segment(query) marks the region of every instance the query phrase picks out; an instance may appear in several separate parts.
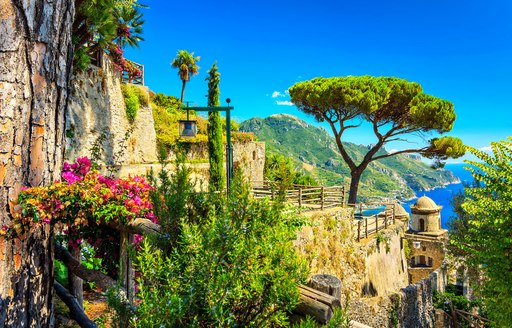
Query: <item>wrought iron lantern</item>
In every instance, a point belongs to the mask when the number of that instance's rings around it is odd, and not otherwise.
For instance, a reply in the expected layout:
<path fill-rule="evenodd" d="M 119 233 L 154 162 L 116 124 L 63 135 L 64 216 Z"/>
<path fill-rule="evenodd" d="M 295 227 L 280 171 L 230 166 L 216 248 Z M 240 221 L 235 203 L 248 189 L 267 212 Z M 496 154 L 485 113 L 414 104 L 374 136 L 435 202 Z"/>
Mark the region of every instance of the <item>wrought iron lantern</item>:
<path fill-rule="evenodd" d="M 195 137 L 197 133 L 197 123 L 195 120 L 191 120 L 187 119 L 188 120 L 180 120 L 179 123 L 179 135 L 182 137 Z"/>

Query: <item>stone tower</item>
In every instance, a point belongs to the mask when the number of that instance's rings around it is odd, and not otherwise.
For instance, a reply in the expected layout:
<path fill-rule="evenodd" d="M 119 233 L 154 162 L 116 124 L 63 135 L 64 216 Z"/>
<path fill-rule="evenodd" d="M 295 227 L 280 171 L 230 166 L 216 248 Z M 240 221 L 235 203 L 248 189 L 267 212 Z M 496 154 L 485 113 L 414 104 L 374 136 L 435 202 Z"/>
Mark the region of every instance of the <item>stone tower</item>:
<path fill-rule="evenodd" d="M 412 218 L 411 227 L 411 231 L 415 233 L 427 236 L 442 236 L 447 234 L 447 230 L 441 228 L 441 217 L 440 212 L 443 206 L 438 206 L 432 199 L 426 196 L 421 196 L 414 205 L 411 205 Z"/>
<path fill-rule="evenodd" d="M 410 254 L 408 260 L 408 268 L 410 283 L 415 283 L 429 276 L 431 273 L 439 268 L 443 262 L 445 255 L 445 246 L 448 239 L 448 231 L 441 228 L 441 217 L 440 212 L 442 207 L 437 205 L 433 200 L 425 196 L 421 196 L 411 208 L 412 216 L 410 227 L 405 236 L 409 244 Z"/>

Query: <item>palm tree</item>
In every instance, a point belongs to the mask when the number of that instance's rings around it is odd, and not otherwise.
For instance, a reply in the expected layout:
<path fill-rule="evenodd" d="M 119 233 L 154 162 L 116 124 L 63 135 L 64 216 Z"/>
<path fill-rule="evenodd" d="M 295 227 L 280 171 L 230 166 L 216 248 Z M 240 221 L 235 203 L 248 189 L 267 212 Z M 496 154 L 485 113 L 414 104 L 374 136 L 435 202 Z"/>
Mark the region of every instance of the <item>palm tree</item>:
<path fill-rule="evenodd" d="M 127 45 L 131 47 L 139 47 L 139 42 L 144 40 L 141 36 L 143 31 L 142 27 L 145 21 L 143 19 L 143 15 L 136 6 L 119 6 L 114 8 L 113 14 L 116 20 L 117 36 L 114 40 L 122 49 Z"/>
<path fill-rule="evenodd" d="M 178 74 L 182 81 L 181 102 L 183 102 L 186 82 L 188 82 L 192 76 L 198 74 L 199 67 L 196 63 L 200 60 L 199 56 L 194 57 L 194 52 L 189 52 L 186 50 L 179 50 L 177 53 L 177 57 L 172 61 L 171 66 L 174 68 L 178 68 Z"/>

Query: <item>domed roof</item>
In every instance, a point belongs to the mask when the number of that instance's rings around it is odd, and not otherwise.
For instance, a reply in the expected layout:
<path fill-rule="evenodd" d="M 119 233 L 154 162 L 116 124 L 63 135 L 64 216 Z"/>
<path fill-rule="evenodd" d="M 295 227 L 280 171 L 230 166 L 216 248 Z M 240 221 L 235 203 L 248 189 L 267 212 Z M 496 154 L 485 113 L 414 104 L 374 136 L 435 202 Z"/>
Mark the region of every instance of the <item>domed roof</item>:
<path fill-rule="evenodd" d="M 394 203 L 395 207 L 395 216 L 398 217 L 409 217 L 409 215 L 402 205 L 398 203 Z M 393 208 L 391 204 L 390 204 L 386 206 L 386 209 L 390 209 L 392 210 Z"/>
<path fill-rule="evenodd" d="M 441 207 L 436 204 L 432 199 L 426 196 L 419 197 L 415 204 L 410 207 L 413 208 L 420 210 L 437 210 L 441 208 Z"/>

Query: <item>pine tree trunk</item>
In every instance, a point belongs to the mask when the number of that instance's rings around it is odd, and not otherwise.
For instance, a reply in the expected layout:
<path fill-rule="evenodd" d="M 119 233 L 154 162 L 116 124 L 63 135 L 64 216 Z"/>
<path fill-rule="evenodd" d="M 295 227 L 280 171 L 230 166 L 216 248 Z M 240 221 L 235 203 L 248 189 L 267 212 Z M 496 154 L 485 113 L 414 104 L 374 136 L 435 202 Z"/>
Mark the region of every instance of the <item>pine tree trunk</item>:
<path fill-rule="evenodd" d="M 348 204 L 356 204 L 357 200 L 358 189 L 361 176 L 364 170 L 365 169 L 361 170 L 356 170 L 351 172 L 351 180 L 349 194 Z"/>
<path fill-rule="evenodd" d="M 32 0 L 0 0 L 0 225 L 8 224 L 15 213 L 19 213 L 20 209 L 15 203 L 22 186 L 45 185 L 59 179 L 63 152 L 64 108 L 67 102 L 67 90 L 71 66 L 71 27 L 74 14 L 74 1 L 68 0 L 38 1 Z M 49 226 L 45 226 L 11 242 L 0 238 L 0 322 L 2 327 L 53 327 L 53 242 Z"/>

